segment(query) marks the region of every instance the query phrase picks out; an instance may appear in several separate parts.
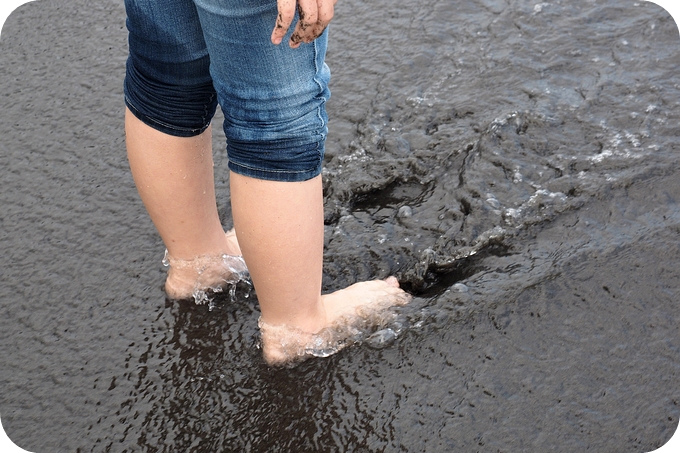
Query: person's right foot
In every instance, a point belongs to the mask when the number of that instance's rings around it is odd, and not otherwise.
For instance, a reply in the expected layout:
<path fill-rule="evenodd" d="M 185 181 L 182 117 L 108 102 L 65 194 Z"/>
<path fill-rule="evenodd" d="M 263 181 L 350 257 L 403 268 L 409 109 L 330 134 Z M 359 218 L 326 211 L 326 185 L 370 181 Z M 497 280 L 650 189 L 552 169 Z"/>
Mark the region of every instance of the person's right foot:
<path fill-rule="evenodd" d="M 341 290 L 320 297 L 325 310 L 326 316 L 325 326 L 315 333 L 306 332 L 294 326 L 280 325 L 270 325 L 261 321 L 259 325 L 261 330 L 263 353 L 266 362 L 271 365 L 282 365 L 313 356 L 325 356 L 333 354 L 343 348 L 359 326 L 363 328 L 379 323 L 381 314 L 391 307 L 405 305 L 411 300 L 411 296 L 400 288 L 396 277 L 390 277 L 384 280 L 376 280 L 357 283 Z"/>

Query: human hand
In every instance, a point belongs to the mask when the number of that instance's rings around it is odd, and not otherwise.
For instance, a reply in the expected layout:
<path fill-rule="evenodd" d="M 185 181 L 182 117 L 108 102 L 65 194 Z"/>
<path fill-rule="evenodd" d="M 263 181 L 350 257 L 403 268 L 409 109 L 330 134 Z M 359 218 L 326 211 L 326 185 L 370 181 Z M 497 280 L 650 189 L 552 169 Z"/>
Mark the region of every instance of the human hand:
<path fill-rule="evenodd" d="M 334 11 L 334 6 L 337 0 L 277 0 L 278 13 L 276 23 L 271 36 L 271 41 L 276 45 L 281 43 L 289 28 L 294 18 L 297 9 L 299 19 L 291 37 L 289 42 L 290 48 L 297 48 L 302 42 L 309 43 L 321 35 L 333 17 Z"/>

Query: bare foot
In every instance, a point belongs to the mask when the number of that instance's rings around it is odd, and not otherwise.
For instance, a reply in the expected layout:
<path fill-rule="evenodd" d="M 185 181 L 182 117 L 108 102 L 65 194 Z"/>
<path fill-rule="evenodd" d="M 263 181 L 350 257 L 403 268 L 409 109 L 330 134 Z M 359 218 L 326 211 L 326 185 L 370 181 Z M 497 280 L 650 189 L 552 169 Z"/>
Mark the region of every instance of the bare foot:
<path fill-rule="evenodd" d="M 169 268 L 164 290 L 170 298 L 180 300 L 194 298 L 197 303 L 203 303 L 207 301 L 205 292 L 209 290 L 218 292 L 228 285 L 246 279 L 248 272 L 233 228 L 225 234 L 225 244 L 223 253 L 217 253 L 213 255 L 203 255 L 190 259 L 175 259 L 166 252 L 163 262 Z"/>
<path fill-rule="evenodd" d="M 376 280 L 357 283 L 339 291 L 320 296 L 326 312 L 325 326 L 315 333 L 309 333 L 292 326 L 267 324 L 259 321 L 261 332 L 264 359 L 271 365 L 281 365 L 312 357 L 325 357 L 333 354 L 351 343 L 352 338 L 357 336 L 362 330 L 380 324 L 389 308 L 406 304 L 411 300 L 411 296 L 400 288 L 396 277 L 389 277 L 384 280 Z"/>

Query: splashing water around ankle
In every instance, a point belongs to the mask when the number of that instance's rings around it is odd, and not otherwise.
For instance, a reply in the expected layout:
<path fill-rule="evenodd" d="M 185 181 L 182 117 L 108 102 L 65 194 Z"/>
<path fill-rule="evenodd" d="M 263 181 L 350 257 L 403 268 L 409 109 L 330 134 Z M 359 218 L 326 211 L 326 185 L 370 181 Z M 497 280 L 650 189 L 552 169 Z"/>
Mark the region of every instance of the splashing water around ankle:
<path fill-rule="evenodd" d="M 250 285 L 248 269 L 242 256 L 237 256 L 225 254 L 217 255 L 203 255 L 187 260 L 172 258 L 166 249 L 162 264 L 169 268 L 166 284 L 166 291 L 171 298 L 178 299 L 184 299 L 193 298 L 197 306 L 212 302 L 211 293 L 222 293 L 228 286 L 231 301 L 235 299 L 236 284 L 243 282 Z"/>

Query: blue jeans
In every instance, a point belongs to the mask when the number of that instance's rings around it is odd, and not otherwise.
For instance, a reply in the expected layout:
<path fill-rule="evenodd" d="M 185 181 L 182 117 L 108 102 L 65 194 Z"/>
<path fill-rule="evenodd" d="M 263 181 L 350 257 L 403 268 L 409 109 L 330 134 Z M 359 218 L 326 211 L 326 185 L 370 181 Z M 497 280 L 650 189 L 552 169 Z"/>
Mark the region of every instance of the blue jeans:
<path fill-rule="evenodd" d="M 281 45 L 274 46 L 269 39 L 277 17 L 276 0 L 125 0 L 129 38 L 129 54 L 124 85 L 126 105 L 135 116 L 146 124 L 164 133 L 180 137 L 191 137 L 201 133 L 209 126 L 219 102 L 225 118 L 223 126 L 226 137 L 230 170 L 246 176 L 277 181 L 302 181 L 313 178 L 321 172 L 327 128 L 326 102 L 330 95 L 328 87 L 330 72 L 324 61 L 327 43 L 327 32 L 312 43 L 292 49 L 287 45 L 288 36 Z"/>

